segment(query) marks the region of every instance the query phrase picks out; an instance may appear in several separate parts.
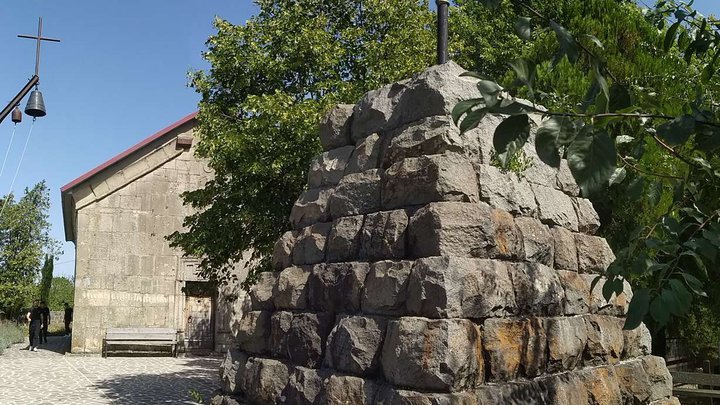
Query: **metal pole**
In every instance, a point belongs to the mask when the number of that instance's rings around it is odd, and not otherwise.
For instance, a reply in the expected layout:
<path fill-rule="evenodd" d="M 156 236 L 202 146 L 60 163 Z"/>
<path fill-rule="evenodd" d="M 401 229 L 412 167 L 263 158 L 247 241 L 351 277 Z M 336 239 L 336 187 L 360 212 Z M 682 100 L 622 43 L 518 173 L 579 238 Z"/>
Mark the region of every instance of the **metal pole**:
<path fill-rule="evenodd" d="M 448 14 L 449 0 L 436 0 L 437 10 L 437 60 L 438 64 L 443 64 L 447 62 L 448 52 Z"/>
<path fill-rule="evenodd" d="M 36 57 L 35 76 L 39 76 L 40 53 L 41 42 L 42 36 L 42 17 L 39 17 L 38 30 L 37 40 L 36 51 Z"/>
<path fill-rule="evenodd" d="M 7 105 L 0 113 L 0 122 L 2 122 L 6 117 L 20 102 L 27 94 L 39 81 L 39 76 L 33 76 L 29 81 L 11 101 Z"/>

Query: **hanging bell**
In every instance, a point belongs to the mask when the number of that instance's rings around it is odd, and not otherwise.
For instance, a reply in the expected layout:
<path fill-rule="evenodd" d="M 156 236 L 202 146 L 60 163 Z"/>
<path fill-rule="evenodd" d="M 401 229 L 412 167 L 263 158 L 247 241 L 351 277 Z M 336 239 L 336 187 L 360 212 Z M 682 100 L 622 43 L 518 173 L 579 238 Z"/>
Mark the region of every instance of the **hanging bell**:
<path fill-rule="evenodd" d="M 22 120 L 22 113 L 18 107 L 16 106 L 12 112 L 11 118 L 13 123 L 20 123 Z"/>
<path fill-rule="evenodd" d="M 39 90 L 36 89 L 31 92 L 28 102 L 25 109 L 25 113 L 30 116 L 35 117 L 42 117 L 46 115 L 46 112 L 42 94 Z"/>

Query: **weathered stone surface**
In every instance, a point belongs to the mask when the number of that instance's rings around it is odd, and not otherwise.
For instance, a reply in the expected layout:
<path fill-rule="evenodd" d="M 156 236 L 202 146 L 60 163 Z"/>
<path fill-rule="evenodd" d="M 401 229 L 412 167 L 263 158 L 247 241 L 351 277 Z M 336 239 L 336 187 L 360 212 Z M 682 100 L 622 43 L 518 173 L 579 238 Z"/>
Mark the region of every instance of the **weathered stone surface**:
<path fill-rule="evenodd" d="M 568 165 L 567 160 L 563 159 L 560 163 L 559 169 L 557 173 L 557 183 L 561 191 L 571 196 L 580 196 L 580 189 L 576 182 Z"/>
<path fill-rule="evenodd" d="M 474 166 L 477 172 L 480 195 L 480 199 L 495 208 L 504 210 L 516 215 L 533 216 L 537 210 L 537 206 L 534 195 L 529 183 L 523 179 L 518 179 L 517 175 L 513 173 L 504 173 L 494 166 L 478 164 Z"/>
<path fill-rule="evenodd" d="M 615 256 L 607 242 L 604 238 L 589 235 L 579 234 L 574 234 L 577 249 L 578 265 L 578 271 L 581 273 L 600 273 L 605 271 L 611 263 L 615 260 Z"/>
<path fill-rule="evenodd" d="M 348 163 L 345 170 L 345 175 L 356 173 L 378 168 L 379 166 L 380 152 L 382 144 L 380 136 L 376 133 L 370 135 L 362 140 L 358 143 L 349 159 Z"/>
<path fill-rule="evenodd" d="M 362 292 L 361 305 L 363 312 L 371 314 L 388 315 L 401 315 L 405 314 L 405 303 L 407 299 L 407 290 L 413 262 L 409 261 L 380 261 L 372 264 L 369 273 L 366 278 Z"/>
<path fill-rule="evenodd" d="M 587 341 L 587 333 L 585 321 L 582 317 L 567 317 L 547 318 L 545 324 L 547 332 L 548 342 L 548 362 L 547 371 L 551 373 L 574 369 L 581 364 L 583 352 Z"/>
<path fill-rule="evenodd" d="M 431 116 L 401 127 L 387 134 L 388 144 L 383 157 L 382 168 L 387 168 L 405 158 L 439 154 L 447 152 L 455 152 L 462 153 L 464 149 L 464 142 L 460 135 L 458 127 L 454 124 L 450 116 Z"/>
<path fill-rule="evenodd" d="M 293 251 L 293 263 L 296 265 L 309 265 L 323 262 L 325 259 L 325 250 L 327 238 L 333 223 L 317 223 L 303 229 L 302 234 L 299 236 Z"/>
<path fill-rule="evenodd" d="M 682 405 L 677 397 L 668 397 L 670 398 L 665 398 L 654 401 L 649 404 L 651 405 Z"/>
<path fill-rule="evenodd" d="M 249 294 L 251 299 L 252 310 L 270 310 L 274 309 L 274 304 L 272 295 L 277 279 L 277 273 L 268 272 L 261 273 L 257 282 L 251 289 Z"/>
<path fill-rule="evenodd" d="M 588 393 L 582 381 L 575 373 L 564 373 L 546 377 L 542 377 L 535 380 L 539 385 L 542 395 L 545 404 L 550 405 L 584 405 L 589 403 Z"/>
<path fill-rule="evenodd" d="M 547 359 L 547 336 L 542 318 L 515 319 L 491 318 L 486 320 L 485 319 L 482 338 L 483 346 L 488 363 L 490 380 L 494 382 L 502 382 L 516 379 L 520 375 L 532 378 L 543 373 Z"/>
<path fill-rule="evenodd" d="M 324 366 L 330 368 L 361 376 L 372 376 L 379 369 L 380 351 L 385 335 L 387 323 L 383 317 L 349 316 L 340 319 L 332 330 L 329 336 Z"/>
<path fill-rule="evenodd" d="M 622 359 L 629 359 L 651 354 L 652 338 L 650 332 L 645 324 L 641 323 L 640 327 L 630 330 L 623 330 L 624 343 L 623 348 Z"/>
<path fill-rule="evenodd" d="M 424 204 L 437 201 L 455 201 L 474 202 L 478 201 L 478 190 L 476 176 L 471 163 L 462 155 L 455 153 L 444 153 L 446 154 L 424 156 L 404 159 L 392 165 L 385 173 L 381 181 L 382 185 L 381 202 L 383 208 L 388 209 Z"/>
<path fill-rule="evenodd" d="M 605 315 L 622 316 L 626 314 L 629 307 L 629 303 L 632 298 L 632 293 L 631 288 L 628 282 L 624 280 L 623 287 L 623 292 L 619 295 L 613 294 L 609 302 L 603 297 L 603 289 L 606 279 L 602 276 L 591 292 L 591 299 L 590 310 L 591 312 Z M 597 274 L 580 274 L 588 283 L 592 283 L 598 276 Z"/>
<path fill-rule="evenodd" d="M 379 172 L 376 168 L 364 172 L 349 174 L 344 177 L 336 187 L 333 194 L 329 198 L 329 212 L 331 217 L 336 218 L 351 215 L 363 214 L 380 210 L 380 202 L 381 186 Z"/>
<path fill-rule="evenodd" d="M 521 263 L 508 263 L 508 271 L 514 288 L 515 300 L 519 314 L 528 315 L 537 315 L 554 316 L 563 314 L 563 304 L 565 297 L 564 291 L 557 273 L 547 266 L 537 263 L 531 263 L 523 262 Z"/>
<path fill-rule="evenodd" d="M 270 351 L 273 357 L 283 359 L 287 359 L 289 356 L 287 344 L 288 335 L 292 325 L 293 313 L 288 311 L 277 311 L 271 315 L 271 330 L 269 342 Z"/>
<path fill-rule="evenodd" d="M 560 280 L 562 286 L 565 292 L 564 311 L 565 315 L 582 315 L 590 312 L 592 304 L 592 300 L 590 292 L 590 283 L 587 278 L 573 271 L 556 271 Z"/>
<path fill-rule="evenodd" d="M 287 365 L 277 360 L 258 358 L 256 357 L 249 360 L 247 364 L 243 384 L 247 396 L 254 404 L 273 404 L 281 402 L 281 394 L 288 382 L 289 372 Z"/>
<path fill-rule="evenodd" d="M 235 348 L 228 350 L 220 366 L 220 378 L 223 391 L 227 393 L 237 394 L 243 391 L 242 382 L 245 370 L 249 355 Z"/>
<path fill-rule="evenodd" d="M 572 202 L 578 219 L 578 231 L 588 234 L 595 234 L 600 226 L 600 219 L 590 200 L 583 198 L 572 198 Z"/>
<path fill-rule="evenodd" d="M 382 365 L 385 377 L 393 384 L 426 390 L 441 391 L 472 389 L 483 382 L 483 362 L 481 350 L 479 328 L 468 320 L 430 320 L 422 318 L 403 317 L 396 321 L 389 322 L 388 329 L 382 354 Z"/>
<path fill-rule="evenodd" d="M 355 216 L 337 218 L 333 223 L 327 242 L 326 255 L 327 262 L 337 262 L 348 261 L 356 259 L 359 251 L 359 241 L 360 234 L 364 220 L 364 216 L 359 215 Z"/>
<path fill-rule="evenodd" d="M 388 385 L 384 385 L 377 394 L 374 404 L 377 405 L 476 405 L 483 404 L 478 402 L 477 395 L 472 392 L 450 393 L 446 394 L 432 393 L 424 393 L 406 390 L 398 389 Z"/>
<path fill-rule="evenodd" d="M 249 353 L 262 354 L 268 352 L 268 340 L 270 336 L 271 326 L 271 311 L 251 311 L 244 314 L 239 325 L 236 339 L 241 349 Z"/>
<path fill-rule="evenodd" d="M 272 260 L 273 270 L 280 271 L 292 265 L 292 253 L 297 239 L 300 234 L 298 231 L 288 231 L 281 236 L 276 242 L 274 246 Z"/>
<path fill-rule="evenodd" d="M 652 356 L 646 356 L 641 358 L 643 367 L 648 377 L 650 384 L 650 400 L 653 401 L 672 396 L 672 378 L 666 366 L 665 361 L 662 357 Z"/>
<path fill-rule="evenodd" d="M 615 364 L 619 362 L 622 353 L 624 341 L 622 330 L 624 322 L 622 319 L 601 315 L 585 315 L 584 317 L 587 328 L 587 335 L 588 339 L 584 354 L 584 363 L 587 365 L 592 365 Z"/>
<path fill-rule="evenodd" d="M 329 150 L 339 148 L 347 145 L 351 145 L 352 141 L 350 137 L 350 126 L 354 105 L 340 104 L 335 107 L 331 110 L 320 124 L 319 133 L 320 140 L 324 150 Z"/>
<path fill-rule="evenodd" d="M 538 205 L 538 209 L 539 219 L 544 223 L 550 225 L 561 226 L 572 231 L 578 231 L 578 219 L 573 206 L 571 198 L 566 195 L 562 192 L 556 189 L 532 183 L 531 187 Z"/>
<path fill-rule="evenodd" d="M 313 188 L 304 191 L 295 203 L 291 211 L 290 217 L 290 221 L 295 229 L 300 229 L 318 222 L 325 222 L 329 220 L 329 213 L 328 209 L 329 199 L 333 192 L 333 188 Z"/>
<path fill-rule="evenodd" d="M 405 90 L 409 80 L 406 80 L 401 82 L 395 83 L 367 92 L 354 107 L 354 111 L 351 126 L 351 137 L 354 142 L 374 133 L 382 133 L 391 128 L 396 126 L 399 119 L 399 112 L 394 109 Z"/>
<path fill-rule="evenodd" d="M 491 209 L 486 203 L 437 202 L 429 204 L 416 212 L 410 220 L 409 231 L 409 253 L 410 257 L 449 256 L 491 258 L 507 258 L 516 259 L 524 257 L 522 237 L 511 216 L 503 211 Z"/>
<path fill-rule="evenodd" d="M 537 219 L 525 217 L 520 217 L 515 219 L 515 223 L 521 234 L 524 246 L 525 259 L 529 261 L 536 262 L 552 267 L 554 263 L 554 240 L 547 226 L 543 224 Z"/>
<path fill-rule="evenodd" d="M 516 312 L 515 296 L 510 277 L 505 263 L 491 260 L 450 257 L 445 256 L 419 259 L 415 262 L 408 287 L 407 307 L 411 313 L 430 318 L 479 318 L 505 316 Z"/>
<path fill-rule="evenodd" d="M 375 405 L 374 399 L 379 388 L 375 382 L 358 377 L 348 376 L 332 375 L 325 381 L 326 403 L 330 404 Z"/>
<path fill-rule="evenodd" d="M 602 366 L 604 367 L 587 368 L 580 371 L 576 374 L 584 384 L 590 399 L 589 404 L 616 405 L 622 405 L 622 395 L 613 366 Z"/>
<path fill-rule="evenodd" d="M 322 363 L 323 355 L 325 350 L 326 340 L 332 326 L 334 318 L 331 314 L 325 313 L 302 313 L 293 315 L 291 326 L 287 336 L 287 349 L 288 356 L 293 364 L 312 368 L 319 367 Z"/>
<path fill-rule="evenodd" d="M 319 311 L 324 311 L 332 313 L 354 313 L 360 311 L 360 298 L 365 279 L 369 271 L 369 263 L 348 262 L 315 266 L 308 281 L 309 289 L 308 293 L 310 308 Z"/>
<path fill-rule="evenodd" d="M 624 404 L 648 404 L 651 393 L 651 387 L 649 379 L 642 365 L 642 361 L 638 359 L 618 364 L 614 367 L 622 395 Z"/>
<path fill-rule="evenodd" d="M 316 188 L 332 186 L 336 185 L 344 175 L 349 159 L 355 148 L 350 145 L 324 152 L 314 158 L 311 162 L 308 174 L 308 186 L 311 188 Z"/>
<path fill-rule="evenodd" d="M 310 405 L 326 403 L 323 377 L 318 370 L 302 367 L 295 367 L 290 375 L 288 383 L 280 396 L 284 398 L 283 404 L 304 405 Z"/>
<path fill-rule="evenodd" d="M 291 266 L 279 273 L 274 289 L 273 295 L 275 308 L 280 309 L 305 309 L 307 305 L 307 292 L 306 286 L 309 275 L 313 267 L 304 267 Z"/>
<path fill-rule="evenodd" d="M 501 384 L 481 386 L 477 391 L 478 405 L 485 405 L 508 404 L 517 405 L 521 404 L 546 405 L 551 404 L 544 402 L 543 391 L 539 384 L 534 381 L 519 381 Z M 467 405 L 476 405 L 471 403 Z"/>
<path fill-rule="evenodd" d="M 408 216 L 404 210 L 395 210 L 368 214 L 365 218 L 364 224 L 361 233 L 360 238 L 359 259 L 373 261 L 387 259 L 401 259 L 405 257 L 406 238 L 408 222 Z"/>
<path fill-rule="evenodd" d="M 567 270 L 577 272 L 578 268 L 578 254 L 574 234 L 565 228 L 559 227 L 551 227 L 550 231 L 552 235 L 554 244 L 554 268 L 557 270 Z"/>

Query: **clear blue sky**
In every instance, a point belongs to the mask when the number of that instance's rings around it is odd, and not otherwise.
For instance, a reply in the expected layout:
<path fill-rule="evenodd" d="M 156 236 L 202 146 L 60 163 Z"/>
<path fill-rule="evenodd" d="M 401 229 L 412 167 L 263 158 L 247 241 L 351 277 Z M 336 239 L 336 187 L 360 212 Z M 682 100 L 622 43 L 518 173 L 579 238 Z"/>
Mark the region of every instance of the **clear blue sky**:
<path fill-rule="evenodd" d="M 14 188 L 17 193 L 45 178 L 51 191 L 51 208 L 52 236 L 63 242 L 64 255 L 56 262 L 55 275 L 72 275 L 74 271 L 74 245 L 64 242 L 60 194 L 60 187 L 144 138 L 195 110 L 199 97 L 187 85 L 187 71 L 208 68 L 201 57 L 206 39 L 213 33 L 212 20 L 216 15 L 241 25 L 257 10 L 250 0 L 157 0 L 151 1 L 121 0 L 22 0 L 6 2 L 0 15 L 0 52 L 3 63 L 0 78 L 0 104 L 5 105 L 29 79 L 34 72 L 35 44 L 31 40 L 17 38 L 17 34 L 36 34 L 38 17 L 44 17 L 44 36 L 62 39 L 62 43 L 43 43 L 40 72 L 41 84 L 48 115 L 37 121 Z M 31 121 L 27 117 L 19 126 L 5 171 L 0 178 L 0 195 L 7 194 Z M 13 127 L 9 117 L 0 126 L 0 159 L 4 156 Z M 720 10 L 713 0 L 700 0 L 695 3 L 696 8 L 707 14 Z"/>

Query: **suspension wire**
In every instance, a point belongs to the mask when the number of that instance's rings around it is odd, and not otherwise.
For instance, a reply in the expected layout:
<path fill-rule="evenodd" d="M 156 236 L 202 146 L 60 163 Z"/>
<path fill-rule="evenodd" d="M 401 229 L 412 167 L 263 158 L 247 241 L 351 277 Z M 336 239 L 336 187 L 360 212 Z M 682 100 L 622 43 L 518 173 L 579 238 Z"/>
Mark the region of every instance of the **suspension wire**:
<path fill-rule="evenodd" d="M 11 194 L 21 166 L 23 159 L 25 155 L 30 138 L 32 134 L 36 118 L 33 118 L 33 120 L 27 137 L 24 146 L 21 156 L 19 161 L 13 178 L 11 184 L 10 188 L 3 203 L 2 207 L 0 210 L 0 218 L 1 218 Z"/>
<path fill-rule="evenodd" d="M 12 133 L 9 145 L 8 145 L 2 165 L 0 169 L 0 176 L 1 178 L 4 171 L 4 170 L 9 154 L 13 141 L 16 132 L 17 124 L 16 122 L 15 124 Z"/>

